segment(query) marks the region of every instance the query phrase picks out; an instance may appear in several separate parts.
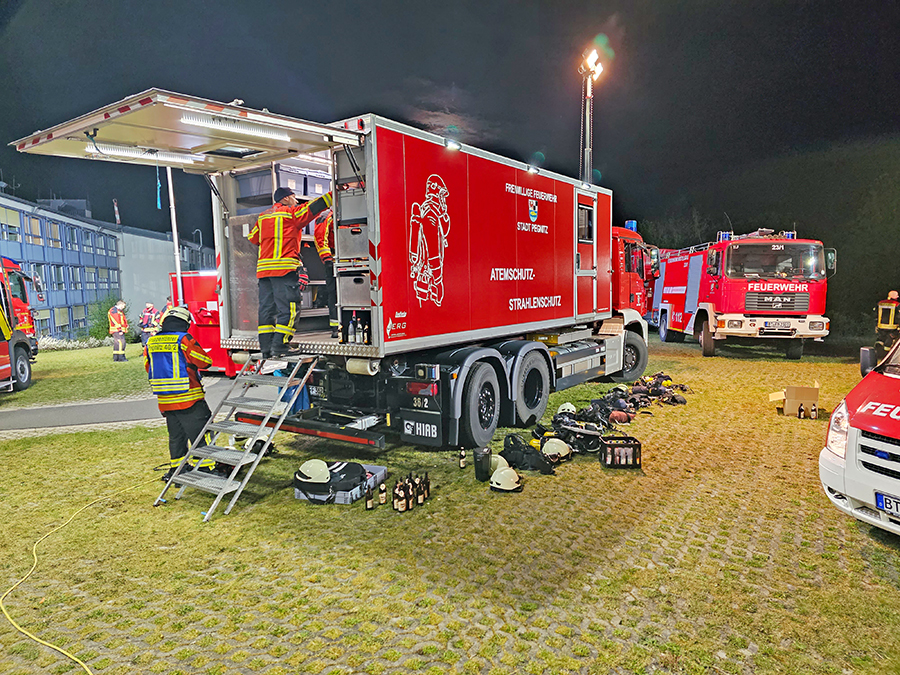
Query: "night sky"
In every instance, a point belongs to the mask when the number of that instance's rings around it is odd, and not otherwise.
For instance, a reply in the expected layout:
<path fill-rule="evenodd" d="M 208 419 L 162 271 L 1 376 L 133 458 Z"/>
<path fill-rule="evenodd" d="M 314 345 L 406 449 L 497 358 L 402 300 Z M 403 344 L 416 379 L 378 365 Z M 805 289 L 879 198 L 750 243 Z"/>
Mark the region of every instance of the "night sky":
<path fill-rule="evenodd" d="M 900 132 L 900 7 L 897 2 L 841 2 L 696 0 L 591 2 L 357 2 L 134 0 L 0 0 L 0 171 L 21 198 L 90 198 L 95 218 L 113 220 L 112 199 L 117 197 L 124 224 L 160 230 L 169 228 L 166 204 L 157 212 L 154 169 L 19 154 L 5 144 L 153 86 L 226 102 L 241 97 L 247 106 L 322 122 L 371 111 L 443 134 L 453 125 L 465 141 L 526 162 L 543 152 L 545 167 L 576 177 L 579 169 L 581 79 L 576 71 L 582 51 L 602 32 L 616 53 L 598 84 L 594 108 L 594 167 L 602 173 L 600 183 L 614 190 L 616 219 L 663 215 L 689 187 L 761 159 L 841 142 Z M 210 226 L 209 199 L 203 179 L 174 173 L 182 234 Z"/>

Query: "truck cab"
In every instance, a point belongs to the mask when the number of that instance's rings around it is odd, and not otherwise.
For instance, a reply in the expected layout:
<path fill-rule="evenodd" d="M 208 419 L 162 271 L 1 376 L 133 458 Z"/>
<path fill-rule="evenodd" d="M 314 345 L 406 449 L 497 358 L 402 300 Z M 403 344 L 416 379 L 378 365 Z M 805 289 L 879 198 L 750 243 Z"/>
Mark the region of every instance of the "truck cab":
<path fill-rule="evenodd" d="M 35 337 L 26 335 L 23 331 L 17 328 L 9 274 L 6 269 L 0 268 L 0 326 L 0 391 L 6 392 L 24 390 L 31 385 L 31 362 L 33 358 L 32 344 Z"/>
<path fill-rule="evenodd" d="M 30 347 L 30 359 L 34 360 L 38 352 L 38 345 L 34 322 L 26 282 L 31 283 L 38 294 L 39 299 L 43 299 L 43 288 L 39 278 L 29 276 L 23 272 L 20 265 L 16 260 L 3 256 L 2 261 L 5 282 L 8 286 L 11 294 L 12 311 L 15 318 L 14 328 L 26 336 Z"/>
<path fill-rule="evenodd" d="M 831 415 L 825 446 L 819 455 L 819 474 L 824 493 L 835 507 L 860 521 L 900 536 L 900 343 L 897 343 L 882 362 L 876 365 L 874 349 L 868 347 L 861 349 L 861 367 L 864 377 L 844 398 Z"/>

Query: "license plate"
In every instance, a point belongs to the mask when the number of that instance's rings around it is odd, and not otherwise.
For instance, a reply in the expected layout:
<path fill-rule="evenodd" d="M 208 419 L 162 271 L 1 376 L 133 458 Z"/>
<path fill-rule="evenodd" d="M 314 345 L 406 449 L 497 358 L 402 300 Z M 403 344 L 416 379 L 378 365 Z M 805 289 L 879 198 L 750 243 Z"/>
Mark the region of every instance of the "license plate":
<path fill-rule="evenodd" d="M 766 321 L 764 325 L 766 328 L 781 329 L 790 329 L 791 325 L 789 321 Z"/>
<path fill-rule="evenodd" d="M 900 517 L 900 499 L 892 496 L 876 492 L 875 494 L 876 500 L 876 505 L 878 509 L 883 511 L 890 515 Z"/>

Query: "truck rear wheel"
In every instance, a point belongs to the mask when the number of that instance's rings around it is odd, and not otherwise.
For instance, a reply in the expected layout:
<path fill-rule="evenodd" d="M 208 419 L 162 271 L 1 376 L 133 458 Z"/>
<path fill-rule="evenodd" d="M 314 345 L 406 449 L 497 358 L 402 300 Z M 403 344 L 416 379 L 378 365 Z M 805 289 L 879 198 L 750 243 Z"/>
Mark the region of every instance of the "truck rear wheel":
<path fill-rule="evenodd" d="M 498 425 L 500 410 L 500 391 L 497 375 L 487 363 L 476 363 L 472 368 L 466 380 L 463 397 L 463 405 L 461 425 L 462 442 L 467 447 L 482 447 L 490 442 Z"/>
<path fill-rule="evenodd" d="M 632 382 L 640 378 L 646 368 L 648 361 L 648 351 L 647 346 L 643 339 L 637 334 L 631 331 L 626 331 L 624 342 L 623 365 L 623 370 L 618 373 L 611 375 L 609 378 L 615 382 Z"/>
<path fill-rule="evenodd" d="M 548 401 L 550 388 L 549 381 L 549 369 L 544 358 L 540 353 L 533 351 L 524 356 L 516 383 L 516 400 L 515 405 L 517 426 L 523 427 L 538 422 L 545 412 Z"/>
<path fill-rule="evenodd" d="M 660 314 L 658 330 L 660 338 L 663 342 L 670 343 L 679 343 L 684 341 L 684 333 L 679 331 L 669 331 L 667 311 Z"/>
<path fill-rule="evenodd" d="M 708 319 L 702 322 L 699 339 L 702 350 L 702 355 L 705 357 L 710 357 L 715 355 L 716 346 L 710 330 Z"/>
<path fill-rule="evenodd" d="M 795 338 L 788 340 L 785 351 L 786 358 L 790 360 L 799 360 L 802 358 L 803 350 L 803 343 L 802 339 Z"/>
<path fill-rule="evenodd" d="M 12 388 L 16 391 L 21 391 L 27 389 L 31 384 L 31 380 L 32 372 L 29 357 L 26 349 L 18 346 L 15 350 L 15 356 L 13 366 L 15 381 Z"/>

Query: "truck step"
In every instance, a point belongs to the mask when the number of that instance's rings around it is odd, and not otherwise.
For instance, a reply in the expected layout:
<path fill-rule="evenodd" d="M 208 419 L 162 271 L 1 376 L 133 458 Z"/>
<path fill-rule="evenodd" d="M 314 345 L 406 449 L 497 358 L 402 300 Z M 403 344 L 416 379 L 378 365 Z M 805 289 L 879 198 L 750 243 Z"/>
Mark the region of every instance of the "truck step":
<path fill-rule="evenodd" d="M 267 412 L 273 408 L 273 400 L 260 399 L 249 397 L 235 397 L 224 400 L 224 404 L 236 408 L 261 412 Z"/>
<path fill-rule="evenodd" d="M 231 420 L 222 420 L 224 421 L 212 423 L 208 426 L 208 430 L 214 431 L 218 431 L 239 436 L 252 437 L 261 429 L 257 425 Z"/>
<path fill-rule="evenodd" d="M 250 383 L 260 385 L 267 385 L 279 387 L 287 386 L 289 378 L 272 375 L 266 375 L 246 374 L 244 375 L 237 375 L 236 380 L 240 383 Z"/>
<path fill-rule="evenodd" d="M 231 481 L 226 477 L 215 475 L 200 471 L 194 470 L 186 472 L 181 472 L 175 478 L 173 483 L 177 486 L 188 486 L 215 494 L 225 494 L 236 491 L 241 485 L 241 481 Z"/>
<path fill-rule="evenodd" d="M 252 452 L 246 453 L 242 450 L 211 445 L 198 448 L 191 452 L 192 456 L 197 457 L 208 458 L 232 466 L 248 464 L 254 462 L 258 454 Z"/>

